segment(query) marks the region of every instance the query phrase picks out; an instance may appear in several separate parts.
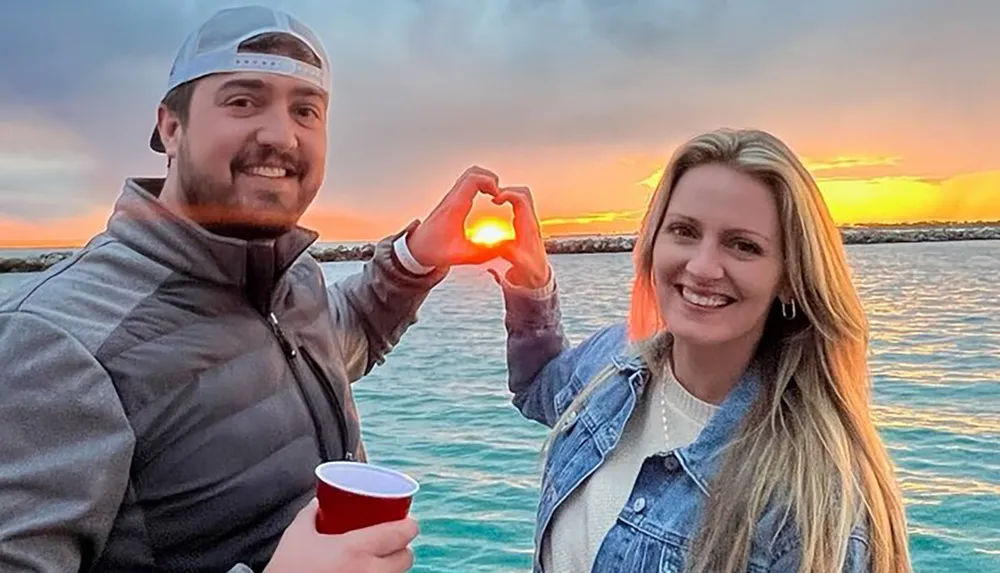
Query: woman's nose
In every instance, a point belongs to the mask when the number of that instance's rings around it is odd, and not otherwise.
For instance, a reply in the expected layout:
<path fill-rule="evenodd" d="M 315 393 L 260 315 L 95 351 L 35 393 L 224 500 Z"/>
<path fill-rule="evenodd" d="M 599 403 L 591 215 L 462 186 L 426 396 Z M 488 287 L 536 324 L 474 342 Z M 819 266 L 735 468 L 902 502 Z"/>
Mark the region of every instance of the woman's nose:
<path fill-rule="evenodd" d="M 721 258 L 716 248 L 708 244 L 704 244 L 694 251 L 686 266 L 686 271 L 693 276 L 706 281 L 722 279 L 724 275 L 724 270 L 721 262 Z"/>

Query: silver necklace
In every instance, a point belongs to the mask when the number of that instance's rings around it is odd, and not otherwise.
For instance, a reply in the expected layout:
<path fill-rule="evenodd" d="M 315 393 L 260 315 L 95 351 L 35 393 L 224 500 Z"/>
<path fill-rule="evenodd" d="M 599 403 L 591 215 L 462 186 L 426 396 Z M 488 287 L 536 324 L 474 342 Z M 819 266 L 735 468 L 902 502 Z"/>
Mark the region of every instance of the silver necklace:
<path fill-rule="evenodd" d="M 660 383 L 661 386 L 660 391 L 661 417 L 665 443 L 665 447 L 670 451 L 670 440 L 667 420 L 666 391 L 666 385 L 668 382 L 670 374 L 668 369 L 671 367 L 668 364 L 662 376 Z"/>

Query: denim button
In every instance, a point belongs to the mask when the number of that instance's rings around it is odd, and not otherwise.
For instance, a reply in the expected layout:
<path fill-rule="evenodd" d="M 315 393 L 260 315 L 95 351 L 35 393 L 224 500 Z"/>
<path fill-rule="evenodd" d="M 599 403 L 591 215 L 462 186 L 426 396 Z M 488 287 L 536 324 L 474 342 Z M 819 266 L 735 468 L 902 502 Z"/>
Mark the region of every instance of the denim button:
<path fill-rule="evenodd" d="M 561 432 L 565 433 L 572 429 L 577 419 L 577 411 L 574 410 L 567 414 L 561 428 Z"/>
<path fill-rule="evenodd" d="M 642 512 L 645 507 L 646 503 L 645 499 L 642 497 L 638 497 L 633 503 L 632 508 L 634 512 L 638 513 Z"/>
<path fill-rule="evenodd" d="M 672 454 L 668 454 L 663 461 L 664 467 L 667 471 L 672 472 L 676 471 L 679 467 L 679 463 L 676 457 Z"/>

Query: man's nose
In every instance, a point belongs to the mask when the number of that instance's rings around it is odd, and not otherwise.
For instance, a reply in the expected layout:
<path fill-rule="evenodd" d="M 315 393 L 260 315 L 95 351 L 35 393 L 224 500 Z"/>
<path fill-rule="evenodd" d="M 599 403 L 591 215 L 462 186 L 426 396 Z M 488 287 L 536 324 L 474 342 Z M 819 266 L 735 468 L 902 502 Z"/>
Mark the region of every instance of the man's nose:
<path fill-rule="evenodd" d="M 262 124 L 257 132 L 257 142 L 263 146 L 269 146 L 282 151 L 296 149 L 298 142 L 294 119 L 285 111 L 275 110 L 265 115 Z"/>

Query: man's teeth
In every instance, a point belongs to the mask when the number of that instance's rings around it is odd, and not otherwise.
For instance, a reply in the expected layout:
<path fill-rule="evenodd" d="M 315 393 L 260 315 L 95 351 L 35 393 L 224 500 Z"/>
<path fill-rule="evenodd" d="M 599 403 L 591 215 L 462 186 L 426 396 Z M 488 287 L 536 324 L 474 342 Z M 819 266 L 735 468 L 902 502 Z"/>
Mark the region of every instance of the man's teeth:
<path fill-rule="evenodd" d="M 683 298 L 690 303 L 700 306 L 712 308 L 716 308 L 724 306 L 729 303 L 729 299 L 725 296 L 717 295 L 705 296 L 697 294 L 685 287 L 682 287 L 681 292 Z"/>
<path fill-rule="evenodd" d="M 278 167 L 264 166 L 255 166 L 246 170 L 247 174 L 258 176 L 272 178 L 281 178 L 286 177 L 287 173 L 286 169 Z"/>

